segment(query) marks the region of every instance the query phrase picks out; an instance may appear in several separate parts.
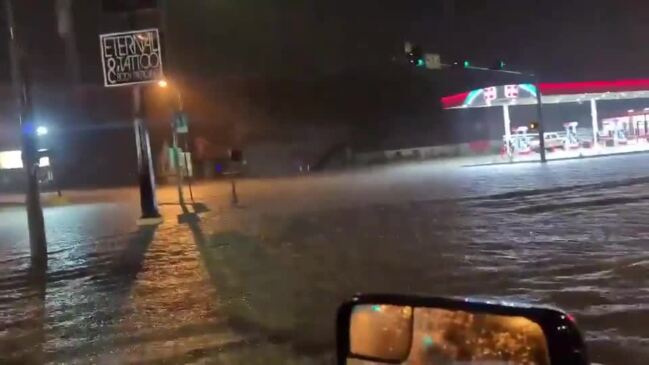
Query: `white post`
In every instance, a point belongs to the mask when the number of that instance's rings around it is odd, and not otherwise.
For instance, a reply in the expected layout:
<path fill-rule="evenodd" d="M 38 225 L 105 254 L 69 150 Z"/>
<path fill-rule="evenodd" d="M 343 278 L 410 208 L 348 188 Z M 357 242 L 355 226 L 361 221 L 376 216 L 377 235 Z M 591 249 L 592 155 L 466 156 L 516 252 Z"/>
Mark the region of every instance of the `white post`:
<path fill-rule="evenodd" d="M 504 126 L 506 139 L 506 145 L 507 153 L 508 157 L 511 157 L 512 153 L 510 144 L 511 138 L 511 122 L 509 110 L 509 106 L 507 105 L 503 105 Z"/>
<path fill-rule="evenodd" d="M 593 143 L 592 147 L 597 147 L 598 145 L 598 119 L 597 104 L 595 99 L 591 99 L 590 101 L 591 107 L 592 128 L 593 138 Z"/>

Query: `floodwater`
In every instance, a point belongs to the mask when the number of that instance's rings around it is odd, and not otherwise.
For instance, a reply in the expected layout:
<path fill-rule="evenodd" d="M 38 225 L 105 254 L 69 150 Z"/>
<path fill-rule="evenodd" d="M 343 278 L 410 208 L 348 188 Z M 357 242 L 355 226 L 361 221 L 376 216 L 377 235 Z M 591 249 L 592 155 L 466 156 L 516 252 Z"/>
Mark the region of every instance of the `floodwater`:
<path fill-rule="evenodd" d="M 559 306 L 573 314 L 584 331 L 594 362 L 606 364 L 649 364 L 649 171 L 643 170 L 647 154 L 537 165 L 461 168 L 432 163 L 397 166 L 361 172 L 313 177 L 241 181 L 238 190 L 241 207 L 231 208 L 227 183 L 213 183 L 196 187 L 194 193 L 208 208 L 199 221 L 176 220 L 181 208 L 173 203 L 173 188 L 159 191 L 165 223 L 154 229 L 138 229 L 134 223 L 137 213 L 132 191 L 102 192 L 92 204 L 86 196 L 76 204 L 45 209 L 51 262 L 46 274 L 29 271 L 24 212 L 15 206 L 0 209 L 0 363 L 173 363 L 292 364 L 333 363 L 335 306 L 356 292 L 388 292 L 505 298 Z"/>

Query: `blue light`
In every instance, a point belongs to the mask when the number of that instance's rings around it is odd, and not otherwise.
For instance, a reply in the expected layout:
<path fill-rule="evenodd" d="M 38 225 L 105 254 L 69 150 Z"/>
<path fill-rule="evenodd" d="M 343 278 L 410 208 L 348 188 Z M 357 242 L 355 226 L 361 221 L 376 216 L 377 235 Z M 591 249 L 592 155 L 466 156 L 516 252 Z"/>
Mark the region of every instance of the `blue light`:
<path fill-rule="evenodd" d="M 32 135 L 36 133 L 36 127 L 34 123 L 26 122 L 27 123 L 22 123 L 21 127 L 24 134 L 32 134 Z"/>

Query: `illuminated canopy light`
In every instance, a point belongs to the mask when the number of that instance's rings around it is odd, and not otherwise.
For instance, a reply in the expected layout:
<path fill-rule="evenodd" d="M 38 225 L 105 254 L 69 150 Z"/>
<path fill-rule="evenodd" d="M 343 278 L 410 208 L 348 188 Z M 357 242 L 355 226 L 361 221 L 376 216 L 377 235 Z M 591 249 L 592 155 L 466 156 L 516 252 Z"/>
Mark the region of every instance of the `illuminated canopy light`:
<path fill-rule="evenodd" d="M 548 104 L 577 102 L 581 101 L 605 99 L 636 99 L 649 97 L 649 79 L 638 79 L 634 80 L 597 81 L 587 82 L 543 83 L 540 86 L 543 96 L 543 103 Z M 466 104 L 472 100 L 467 98 L 473 93 L 466 92 L 447 96 L 441 99 L 443 109 L 508 105 L 512 101 L 505 98 L 500 98 L 490 103 L 484 103 L 476 98 L 472 99 L 475 103 Z M 537 103 L 536 86 L 531 84 L 519 84 L 519 88 L 526 93 L 516 98 L 518 105 L 532 105 Z"/>

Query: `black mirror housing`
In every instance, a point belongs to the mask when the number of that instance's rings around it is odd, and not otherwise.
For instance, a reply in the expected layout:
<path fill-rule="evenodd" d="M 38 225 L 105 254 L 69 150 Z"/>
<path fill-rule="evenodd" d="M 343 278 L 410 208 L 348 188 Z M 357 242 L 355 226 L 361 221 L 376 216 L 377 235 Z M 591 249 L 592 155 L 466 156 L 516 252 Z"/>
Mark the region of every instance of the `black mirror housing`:
<path fill-rule="evenodd" d="M 351 341 L 350 336 L 352 317 L 355 309 L 368 306 L 397 306 L 435 310 L 452 311 L 459 311 L 473 315 L 492 315 L 498 317 L 512 317 L 521 318 L 537 325 L 541 329 L 545 339 L 550 365 L 562 364 L 585 365 L 589 364 L 586 347 L 581 334 L 573 318 L 568 314 L 556 308 L 501 301 L 487 301 L 468 298 L 449 298 L 409 296 L 386 294 L 371 294 L 367 295 L 358 295 L 340 306 L 337 315 L 336 329 L 337 351 L 337 364 L 345 364 L 350 357 L 358 359 L 386 363 L 401 363 L 403 359 L 380 359 L 370 356 L 360 356 L 353 354 L 350 347 Z"/>

